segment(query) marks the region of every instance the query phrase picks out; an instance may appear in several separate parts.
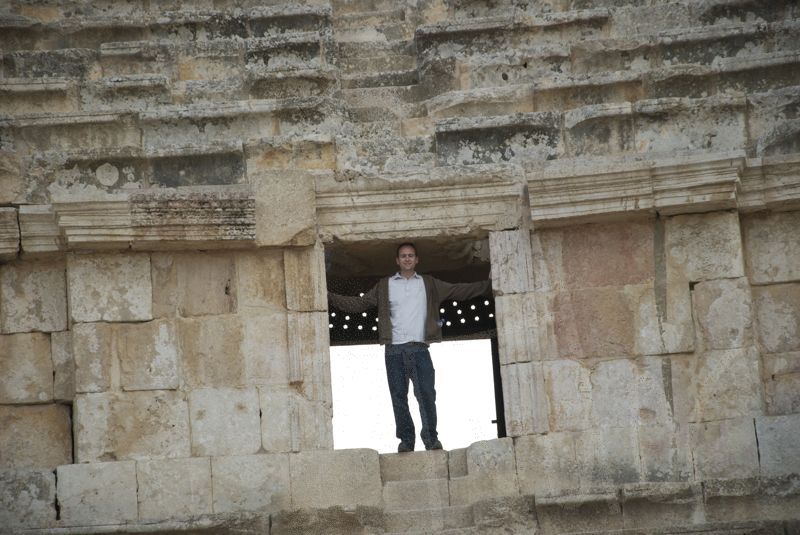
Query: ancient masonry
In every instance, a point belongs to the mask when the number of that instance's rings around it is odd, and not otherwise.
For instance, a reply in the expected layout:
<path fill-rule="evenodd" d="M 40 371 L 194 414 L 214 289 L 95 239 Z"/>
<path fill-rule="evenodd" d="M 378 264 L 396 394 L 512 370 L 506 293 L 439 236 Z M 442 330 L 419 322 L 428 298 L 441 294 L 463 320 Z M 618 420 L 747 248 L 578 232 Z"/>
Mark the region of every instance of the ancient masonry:
<path fill-rule="evenodd" d="M 411 533 L 649 533 L 800 534 L 800 8 L 794 0 L 315 0 L 278 4 L 268 0 L 1 0 L 0 13 L 0 532 L 5 533 Z M 381 455 L 371 450 L 333 450 L 325 247 L 388 247 L 409 236 L 424 244 L 469 243 L 492 268 L 508 436 L 455 451 Z"/>

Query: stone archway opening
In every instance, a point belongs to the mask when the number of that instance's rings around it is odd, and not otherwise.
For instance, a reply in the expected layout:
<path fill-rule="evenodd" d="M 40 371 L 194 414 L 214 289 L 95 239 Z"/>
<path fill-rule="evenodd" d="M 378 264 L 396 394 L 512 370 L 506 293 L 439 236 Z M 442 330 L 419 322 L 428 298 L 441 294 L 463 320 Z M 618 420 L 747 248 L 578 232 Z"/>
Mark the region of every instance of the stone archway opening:
<path fill-rule="evenodd" d="M 436 371 L 437 406 L 439 417 L 439 434 L 447 449 L 467 446 L 473 442 L 505 436 L 505 430 L 499 360 L 497 349 L 494 299 L 490 296 L 460 302 L 449 300 L 440 304 L 443 342 L 431 346 L 431 355 Z M 331 348 L 331 373 L 334 409 L 334 448 L 370 447 L 381 452 L 395 452 L 394 422 L 385 374 L 383 347 L 378 345 L 376 308 L 358 313 L 343 312 L 329 304 L 328 318 Z M 396 271 L 394 259 L 397 245 L 405 239 L 396 242 L 354 243 L 335 242 L 326 246 L 327 284 L 329 291 L 345 295 L 360 295 L 372 288 L 380 278 Z M 458 238 L 445 240 L 414 240 L 420 259 L 419 271 L 452 283 L 485 280 L 489 274 L 488 243 L 484 240 Z M 420 424 L 416 401 L 410 391 L 409 407 L 419 433 Z"/>

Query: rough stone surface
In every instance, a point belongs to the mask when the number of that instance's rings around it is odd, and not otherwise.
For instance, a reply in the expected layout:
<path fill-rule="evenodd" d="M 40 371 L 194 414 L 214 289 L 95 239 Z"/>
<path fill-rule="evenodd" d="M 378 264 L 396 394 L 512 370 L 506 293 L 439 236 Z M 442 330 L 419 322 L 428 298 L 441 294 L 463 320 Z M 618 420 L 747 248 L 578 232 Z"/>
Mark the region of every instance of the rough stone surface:
<path fill-rule="evenodd" d="M 124 255 L 97 254 L 93 255 L 69 255 L 67 263 L 67 276 L 71 319 L 76 322 L 117 321 L 144 321 L 152 319 L 152 295 L 150 257 L 146 254 L 128 254 Z"/>
<path fill-rule="evenodd" d="M 764 385 L 767 409 L 767 413 L 773 415 L 800 413 L 800 351 L 782 354 L 762 355 L 763 373 L 765 380 Z"/>
<path fill-rule="evenodd" d="M 9 335 L 0 335 L 0 403 L 8 404 L 21 403 L 41 403 L 53 400 L 53 362 L 51 358 L 50 336 L 42 333 L 21 333 Z"/>
<path fill-rule="evenodd" d="M 65 264 L 63 260 L 48 262 L 18 262 L 0 266 L 0 332 L 7 333 L 38 331 L 48 332 L 65 330 L 67 326 L 67 301 Z"/>
<path fill-rule="evenodd" d="M 690 437 L 694 463 L 695 476 L 698 480 L 722 478 L 743 478 L 757 476 L 759 471 L 758 451 L 756 441 L 756 433 L 753 419 L 739 419 L 737 420 L 725 420 L 696 424 L 690 424 Z"/>
<path fill-rule="evenodd" d="M 800 434 L 800 415 L 796 414 L 781 416 L 772 416 L 756 418 L 756 433 L 758 438 L 759 462 L 761 475 L 769 477 L 780 476 L 800 473 L 800 443 L 796 439 Z"/>
<path fill-rule="evenodd" d="M 216 457 L 211 460 L 213 500 L 214 513 L 240 511 L 254 511 L 275 512 L 290 508 L 290 478 L 288 454 L 261 454 L 257 455 Z"/>
<path fill-rule="evenodd" d="M 534 269 L 532 259 L 530 233 L 526 228 L 512 231 L 491 232 L 489 238 L 492 272 L 492 286 L 497 295 L 501 295 L 531 292 L 534 288 Z"/>
<path fill-rule="evenodd" d="M 4 529 L 23 528 L 42 528 L 54 525 L 56 518 L 55 498 L 56 492 L 55 472 L 49 470 L 8 470 L 2 469 L 0 473 L 0 524 Z"/>
<path fill-rule="evenodd" d="M 286 297 L 288 311 L 327 311 L 327 296 L 324 291 L 325 285 L 325 271 L 324 248 L 320 241 L 314 247 L 294 248 L 287 248 L 284 253 L 284 267 L 286 279 Z"/>
<path fill-rule="evenodd" d="M 115 331 L 112 324 L 104 323 L 73 324 L 72 335 L 72 351 L 75 367 L 75 389 L 77 393 L 98 392 L 103 392 L 118 382 L 116 371 L 118 370 L 118 362 L 115 344 Z"/>
<path fill-rule="evenodd" d="M 749 285 L 746 278 L 702 282 L 694 285 L 693 296 L 696 316 L 699 324 L 703 342 L 702 347 L 713 350 L 738 348 L 753 345 L 753 308 Z"/>
<path fill-rule="evenodd" d="M 151 264 L 153 286 L 157 289 L 153 294 L 153 313 L 154 317 L 190 316 L 224 314 L 235 312 L 237 308 L 237 291 L 234 259 L 229 255 L 202 253 L 157 253 L 152 255 Z"/>
<path fill-rule="evenodd" d="M 330 364 L 328 318 L 326 313 L 318 312 L 310 313 L 290 313 L 288 319 L 289 361 L 289 378 L 291 385 L 310 400 L 331 403 L 332 399 L 330 380 Z"/>
<path fill-rule="evenodd" d="M 193 456 L 209 456 L 251 454 L 257 452 L 261 446 L 258 391 L 254 388 L 242 389 L 221 388 L 217 389 L 199 389 L 189 392 L 189 414 L 191 429 L 191 448 Z"/>
<path fill-rule="evenodd" d="M 800 211 L 746 215 L 742 219 L 742 229 L 748 278 L 754 284 L 765 284 L 800 280 L 800 245 L 796 239 L 800 228 Z"/>
<path fill-rule="evenodd" d="M 137 486 L 136 463 L 132 461 L 64 465 L 57 468 L 58 494 L 62 524 L 68 526 L 88 526 L 118 524 L 136 521 L 138 517 L 137 504 Z"/>
<path fill-rule="evenodd" d="M 157 321 L 121 326 L 117 329 L 118 349 L 122 389 L 127 391 L 142 390 L 160 390 L 175 389 L 181 384 L 178 370 L 180 359 L 177 330 L 173 321 Z"/>
<path fill-rule="evenodd" d="M 191 518 L 212 512 L 211 458 L 188 458 L 141 461 L 136 462 L 136 479 L 138 487 L 138 502 L 139 518 L 142 520 Z"/>
<path fill-rule="evenodd" d="M 718 212 L 707 214 L 675 216 L 667 219 L 665 226 L 666 257 L 669 268 L 683 273 L 686 279 L 692 282 L 725 278 L 735 278 L 744 276 L 742 245 L 738 214 L 730 212 Z"/>
<path fill-rule="evenodd" d="M 283 262 L 285 254 L 279 250 L 265 248 L 254 252 L 241 252 L 236 255 L 236 266 L 239 310 L 243 312 L 257 311 L 275 308 L 284 309 L 286 305 L 286 291 Z"/>
<path fill-rule="evenodd" d="M 280 452 L 330 449 L 333 444 L 332 412 L 330 403 L 309 400 L 291 386 L 259 387 L 262 445 L 265 450 L 272 452 Z"/>
<path fill-rule="evenodd" d="M 53 363 L 54 383 L 54 400 L 62 402 L 70 402 L 74 399 L 75 391 L 75 364 L 73 354 L 72 335 L 72 331 L 64 331 L 51 334 L 51 354 Z"/>
<path fill-rule="evenodd" d="M 258 162 L 248 162 L 248 169 L 253 168 L 257 170 L 249 179 L 254 184 L 256 193 L 256 241 L 259 246 L 273 246 L 284 245 L 303 246 L 312 245 L 315 240 L 315 211 L 316 205 L 314 176 L 307 172 L 286 170 L 276 171 L 258 171 Z"/>
<path fill-rule="evenodd" d="M 75 457 L 78 462 L 91 462 L 121 460 L 139 460 L 153 458 L 185 457 L 190 455 L 190 435 L 187 403 L 185 393 L 171 391 L 143 391 L 120 393 L 113 392 L 78 394 L 75 401 Z"/>
<path fill-rule="evenodd" d="M 779 353 L 800 350 L 800 283 L 793 283 L 753 287 L 753 296 L 755 307 L 758 339 L 765 353 Z"/>
<path fill-rule="evenodd" d="M 19 469 L 55 469 L 56 466 L 72 462 L 73 455 L 70 410 L 66 405 L 51 404 L 38 406 L 0 406 L 0 470 Z"/>
<path fill-rule="evenodd" d="M 294 453 L 290 457 L 292 508 L 324 508 L 336 506 L 351 508 L 356 505 L 367 506 L 381 506 L 381 489 L 380 468 L 377 454 L 374 450 L 354 449 L 350 450 L 307 452 Z"/>

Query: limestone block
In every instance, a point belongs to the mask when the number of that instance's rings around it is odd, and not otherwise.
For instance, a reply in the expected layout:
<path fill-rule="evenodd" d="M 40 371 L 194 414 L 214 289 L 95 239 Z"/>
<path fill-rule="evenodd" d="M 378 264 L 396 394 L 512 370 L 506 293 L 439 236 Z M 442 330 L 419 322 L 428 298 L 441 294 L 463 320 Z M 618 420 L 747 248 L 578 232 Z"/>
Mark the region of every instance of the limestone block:
<path fill-rule="evenodd" d="M 318 311 L 327 312 L 327 299 L 325 273 L 324 247 L 320 241 L 315 246 L 300 248 L 287 248 L 284 252 L 284 264 L 286 280 L 286 306 L 291 311 L 300 311 L 305 312 Z"/>
<path fill-rule="evenodd" d="M 712 480 L 704 482 L 705 507 L 705 517 L 710 522 L 744 522 L 756 520 L 795 519 L 800 506 L 800 495 L 797 491 L 798 477 L 795 475 L 781 478 L 732 478 Z M 786 524 L 790 533 L 796 533 L 791 529 L 796 527 L 790 522 Z M 779 524 L 774 532 L 779 535 L 783 529 Z"/>
<path fill-rule="evenodd" d="M 259 511 L 271 513 L 290 508 L 290 475 L 288 454 L 260 454 L 258 455 L 215 457 L 211 459 L 213 507 L 214 513 L 242 511 Z"/>
<path fill-rule="evenodd" d="M 606 288 L 593 288 L 564 292 L 556 292 L 552 297 L 552 310 L 558 354 L 562 357 L 574 358 L 615 357 L 631 356 L 635 354 L 635 334 L 634 307 L 628 294 L 624 289 L 610 287 Z"/>
<path fill-rule="evenodd" d="M 709 421 L 730 418 L 759 415 L 763 413 L 762 386 L 759 369 L 759 356 L 754 347 L 727 350 L 709 351 L 704 354 L 687 357 L 677 357 L 672 360 L 672 377 L 675 419 L 680 422 Z"/>
<path fill-rule="evenodd" d="M 800 473 L 800 433 L 800 413 L 782 416 L 768 416 L 756 418 L 756 430 L 760 469 L 761 475 L 769 477 L 780 476 Z"/>
<path fill-rule="evenodd" d="M 642 466 L 642 476 L 645 481 L 657 482 L 664 481 L 687 481 L 691 479 L 693 472 L 691 453 L 689 442 L 689 434 L 685 426 L 668 423 L 667 424 L 647 425 L 640 426 L 638 431 L 639 439 L 639 450 Z"/>
<path fill-rule="evenodd" d="M 450 505 L 467 505 L 481 500 L 505 496 L 519 495 L 519 484 L 517 480 L 516 461 L 512 439 L 508 438 L 475 442 L 466 449 L 467 475 L 462 477 L 450 477 Z"/>
<path fill-rule="evenodd" d="M 516 474 L 516 464 L 512 438 L 500 438 L 498 439 L 475 442 L 466 449 L 467 467 L 467 471 L 469 475 L 492 474 Z"/>
<path fill-rule="evenodd" d="M 42 333 L 19 333 L 21 334 L 0 335 L 0 403 L 10 404 L 19 403 L 41 403 L 53 400 L 53 363 L 51 357 L 50 336 Z"/>
<path fill-rule="evenodd" d="M 796 239 L 800 231 L 800 210 L 790 212 L 769 212 L 743 215 L 741 221 L 748 279 L 755 284 L 786 282 L 800 279 L 800 242 Z"/>
<path fill-rule="evenodd" d="M 262 447 L 268 451 L 302 451 L 333 448 L 332 412 L 330 403 L 313 401 L 306 398 L 291 387 L 268 387 L 259 389 L 261 416 Z"/>
<path fill-rule="evenodd" d="M 672 422 L 673 412 L 672 408 L 673 398 L 671 379 L 671 359 L 662 357 L 641 357 L 635 361 L 636 369 L 636 378 L 638 394 L 638 425 L 644 425 L 667 424 Z"/>
<path fill-rule="evenodd" d="M 54 399 L 57 401 L 63 401 L 70 402 L 74 399 L 75 391 L 75 365 L 72 350 L 73 346 L 72 341 L 72 331 L 63 331 L 59 332 L 51 333 L 51 354 L 53 363 L 54 381 Z"/>
<path fill-rule="evenodd" d="M 242 312 L 257 311 L 264 308 L 275 308 L 284 309 L 286 305 L 286 289 L 284 273 L 284 252 L 276 249 L 260 249 L 253 252 L 238 252 L 235 257 L 236 265 L 239 310 Z"/>
<path fill-rule="evenodd" d="M 187 518 L 212 513 L 212 505 L 211 458 L 184 458 L 180 459 L 146 460 L 136 462 L 136 472 L 138 491 L 139 518 L 144 521 Z"/>
<path fill-rule="evenodd" d="M 329 346 L 329 334 L 327 313 L 321 312 L 290 312 L 288 318 L 289 362 L 289 378 L 291 385 L 309 399 L 315 401 L 332 402 Z"/>
<path fill-rule="evenodd" d="M 130 254 L 111 254 L 69 255 L 67 261 L 67 276 L 69 297 L 70 315 L 74 322 L 117 321 L 144 321 L 152 319 L 152 292 L 150 258 L 148 254 L 134 253 Z"/>
<path fill-rule="evenodd" d="M 524 363 L 501 365 L 501 374 L 504 396 L 504 403 L 507 432 L 509 436 L 519 436 L 534 433 L 546 432 L 550 429 L 548 417 L 549 406 L 545 388 L 544 378 L 543 363 L 537 362 L 528 362 Z"/>
<path fill-rule="evenodd" d="M 248 315 L 242 318 L 242 330 L 243 336 L 240 349 L 244 365 L 244 384 L 271 385 L 284 385 L 288 382 L 290 357 L 287 338 L 287 316 L 286 311 L 274 309 L 260 311 L 257 315 Z"/>
<path fill-rule="evenodd" d="M 75 368 L 75 388 L 77 393 L 100 392 L 108 390 L 116 380 L 117 363 L 116 346 L 116 335 L 112 324 L 104 323 L 83 323 L 72 325 L 72 351 Z"/>
<path fill-rule="evenodd" d="M 723 420 L 705 423 L 689 424 L 690 438 L 696 480 L 701 481 L 707 479 L 723 478 L 756 477 L 759 472 L 758 453 L 755 430 L 752 418 L 730 420 Z"/>
<path fill-rule="evenodd" d="M 593 426 L 614 427 L 623 427 L 637 425 L 640 411 L 638 374 L 635 363 L 629 359 L 616 359 L 610 361 L 600 362 L 595 365 L 590 376 L 592 401 L 591 406 L 591 419 Z"/>
<path fill-rule="evenodd" d="M 24 192 L 24 182 L 21 171 L 21 162 L 18 153 L 4 149 L 0 151 L 0 204 L 8 204 L 21 201 L 18 197 Z M 14 208 L 9 208 L 4 210 L 10 212 Z"/>
<path fill-rule="evenodd" d="M 800 352 L 767 355 L 762 355 L 762 360 L 765 395 L 768 414 L 773 415 L 788 414 L 800 412 Z"/>
<path fill-rule="evenodd" d="M 551 432 L 547 434 L 523 436 L 515 439 L 515 446 L 517 470 L 519 478 L 520 490 L 523 495 L 534 494 L 538 497 L 556 496 L 576 492 L 580 487 L 580 464 L 577 455 L 573 433 L 563 432 Z"/>
<path fill-rule="evenodd" d="M 384 483 L 391 481 L 420 480 L 447 478 L 449 474 L 448 467 L 448 453 L 443 450 L 432 450 L 415 452 L 408 454 L 384 454 L 380 455 L 381 478 Z"/>
<path fill-rule="evenodd" d="M 153 295 L 153 315 L 157 317 L 190 316 L 224 314 L 235 312 L 237 308 L 237 293 L 234 257 L 228 253 L 153 253 L 151 263 L 152 280 L 154 287 L 158 289 Z"/>
<path fill-rule="evenodd" d="M 447 478 L 443 479 L 436 479 L 392 481 L 383 484 L 383 502 L 385 511 L 400 510 L 409 510 L 428 509 L 436 507 L 446 507 L 450 505 L 450 498 Z"/>
<path fill-rule="evenodd" d="M 563 229 L 536 229 L 531 235 L 531 249 L 535 288 L 537 292 L 550 292 L 566 290 L 566 277 L 563 270 L 562 252 L 563 238 Z"/>
<path fill-rule="evenodd" d="M 530 232 L 525 228 L 513 230 L 489 232 L 489 238 L 492 272 L 492 286 L 496 295 L 503 295 L 530 292 L 534 291 L 534 268 L 531 247 Z"/>
<path fill-rule="evenodd" d="M 756 314 L 756 328 L 759 342 L 765 353 L 780 353 L 800 350 L 800 283 L 790 283 L 755 287 L 752 290 Z"/>
<path fill-rule="evenodd" d="M 683 278 L 691 282 L 724 278 L 736 278 L 744 276 L 743 256 L 738 214 L 733 212 L 712 212 L 714 213 L 681 215 L 667 218 L 665 224 L 665 241 L 667 260 L 667 269 L 683 274 Z"/>
<path fill-rule="evenodd" d="M 738 348 L 753 345 L 752 329 L 753 319 L 753 309 L 749 283 L 745 278 L 701 282 L 695 285 L 692 293 L 695 313 L 700 329 L 699 335 L 702 336 L 702 347 L 713 350 Z"/>
<path fill-rule="evenodd" d="M 192 455 L 198 456 L 250 454 L 257 452 L 261 446 L 258 391 L 254 388 L 244 389 L 223 388 L 215 389 L 197 389 L 189 392 L 189 404 L 191 431 L 191 443 Z"/>
<path fill-rule="evenodd" d="M 66 526 L 89 526 L 127 523 L 136 521 L 138 516 L 137 505 L 137 486 L 136 463 L 132 461 L 64 465 L 57 468 L 57 492 L 62 524 Z"/>
<path fill-rule="evenodd" d="M 622 509 L 616 494 L 581 494 L 566 496 L 536 498 L 536 515 L 539 522 L 539 529 L 546 533 L 566 533 L 596 531 L 609 531 L 622 529 L 623 525 Z"/>
<path fill-rule="evenodd" d="M 520 294 L 502 295 L 495 297 L 495 303 L 500 359 L 500 364 L 507 364 L 527 362 L 544 358 L 540 343 L 539 315 L 536 293 L 521 293 Z"/>
<path fill-rule="evenodd" d="M 348 450 L 299 452 L 290 455 L 291 485 L 291 502 L 293 508 L 324 508 L 338 506 L 349 508 L 359 505 L 381 507 L 382 488 L 378 455 L 376 451 L 365 449 L 352 449 Z"/>
<path fill-rule="evenodd" d="M 124 393 L 93 393 L 76 395 L 74 414 L 75 422 L 75 455 L 77 462 L 93 462 L 113 460 L 183 457 L 190 456 L 188 411 L 185 393 L 171 391 L 143 391 Z"/>
<path fill-rule="evenodd" d="M 552 430 L 563 431 L 576 431 L 586 429 L 590 426 L 592 410 L 592 396 L 591 367 L 579 361 L 564 359 L 565 360 L 549 361 L 543 363 L 544 382 L 549 406 L 549 425 Z"/>
<path fill-rule="evenodd" d="M 250 158 L 247 163 L 249 181 L 255 186 L 256 204 L 256 243 L 260 246 L 276 246 L 281 245 L 304 246 L 313 245 L 316 237 L 316 198 L 314 177 L 307 172 L 288 170 L 258 170 L 258 163 Z"/>
<path fill-rule="evenodd" d="M 641 466 L 639 456 L 638 431 L 636 427 L 622 427 L 620 428 L 596 428 L 578 433 L 575 438 L 575 445 L 576 455 L 580 465 L 581 488 L 590 489 L 608 485 L 616 485 L 641 481 Z"/>
<path fill-rule="evenodd" d="M 656 280 L 654 286 L 629 286 L 624 289 L 626 294 L 632 302 L 636 321 L 635 350 L 636 354 L 647 355 L 668 354 L 690 352 L 694 350 L 695 332 L 692 311 L 692 300 L 689 282 L 667 272 L 665 281 L 662 285 L 661 280 Z"/>
<path fill-rule="evenodd" d="M 58 465 L 72 463 L 72 442 L 71 425 L 69 408 L 64 405 L 50 404 L 34 406 L 0 406 L 0 470 L 15 469 L 53 469 Z"/>
<path fill-rule="evenodd" d="M 49 262 L 16 262 L 0 266 L 0 326 L 3 333 L 39 331 L 49 332 L 66 330 L 67 326 L 67 306 L 65 264 L 63 259 Z"/>
<path fill-rule="evenodd" d="M 0 261 L 7 261 L 16 258 L 19 252 L 20 246 L 20 236 L 17 212 L 17 209 L 12 207 L 2 207 L 0 210 Z M 2 152 L 0 152 L 0 184 L 2 184 L 3 174 L 2 161 Z"/>
<path fill-rule="evenodd" d="M 158 320 L 150 322 L 117 326 L 118 354 L 120 364 L 121 386 L 125 391 L 142 390 L 161 390 L 176 389 L 179 384 L 179 375 L 178 371 L 179 353 L 177 329 L 174 322 L 169 320 Z"/>
<path fill-rule="evenodd" d="M 639 483 L 624 485 L 622 495 L 622 506 L 625 528 L 657 529 L 663 526 L 691 525 L 698 518 L 702 518 L 703 512 L 703 490 L 699 484 L 679 483 Z"/>
<path fill-rule="evenodd" d="M 4 529 L 15 528 L 39 528 L 50 527 L 55 523 L 56 517 L 55 497 L 56 491 L 55 473 L 51 470 L 44 471 L 36 470 L 0 470 L 0 524 Z"/>

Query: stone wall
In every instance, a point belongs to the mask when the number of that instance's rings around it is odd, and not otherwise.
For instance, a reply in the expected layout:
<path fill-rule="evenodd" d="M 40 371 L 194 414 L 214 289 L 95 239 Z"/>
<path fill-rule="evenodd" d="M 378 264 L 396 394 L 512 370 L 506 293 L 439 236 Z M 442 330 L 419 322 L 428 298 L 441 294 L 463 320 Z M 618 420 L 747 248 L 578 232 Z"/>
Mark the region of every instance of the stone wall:
<path fill-rule="evenodd" d="M 542 0 L 342 0 L 283 3 L 242 0 L 171 1 L 6 0 L 0 14 L 0 532 L 393 533 L 397 532 L 556 533 L 628 529 L 641 532 L 793 533 L 800 529 L 800 166 L 798 10 L 796 2 L 735 0 Z M 488 254 L 492 269 L 508 438 L 474 444 L 465 450 L 380 456 L 371 450 L 333 450 L 324 250 L 390 246 L 409 237 L 427 244 L 466 243 Z"/>

